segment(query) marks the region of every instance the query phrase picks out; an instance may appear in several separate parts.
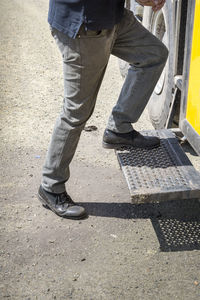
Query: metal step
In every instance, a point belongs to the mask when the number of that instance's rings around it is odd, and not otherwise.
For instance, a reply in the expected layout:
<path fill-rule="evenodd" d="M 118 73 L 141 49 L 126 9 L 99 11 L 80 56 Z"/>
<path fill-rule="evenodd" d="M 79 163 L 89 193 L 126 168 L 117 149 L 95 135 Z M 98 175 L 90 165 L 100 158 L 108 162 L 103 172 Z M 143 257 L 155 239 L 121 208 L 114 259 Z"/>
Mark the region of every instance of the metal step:
<path fill-rule="evenodd" d="M 194 168 L 187 156 L 179 145 L 178 140 L 175 135 L 171 130 L 163 129 L 164 130 L 150 131 L 141 131 L 142 134 L 150 136 L 157 136 L 161 139 L 161 143 L 160 147 L 151 150 L 128 148 L 128 147 L 121 150 L 117 150 L 116 152 L 120 166 L 123 172 L 128 185 L 133 203 L 144 203 L 159 202 L 169 200 L 200 198 L 200 175 Z"/>

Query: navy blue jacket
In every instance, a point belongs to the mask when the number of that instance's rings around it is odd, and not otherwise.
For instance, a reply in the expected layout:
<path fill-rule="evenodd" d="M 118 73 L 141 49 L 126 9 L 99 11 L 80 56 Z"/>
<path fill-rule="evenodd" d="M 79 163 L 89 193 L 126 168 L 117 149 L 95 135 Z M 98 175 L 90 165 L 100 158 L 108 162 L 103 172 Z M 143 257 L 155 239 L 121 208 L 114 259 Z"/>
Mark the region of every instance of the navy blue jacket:
<path fill-rule="evenodd" d="M 73 38 L 75 38 L 78 32 L 81 25 L 85 24 L 86 29 L 93 30 L 111 29 L 115 24 L 119 23 L 122 17 L 124 8 L 124 4 L 125 0 L 50 0 L 49 5 L 48 21 L 51 26 Z"/>

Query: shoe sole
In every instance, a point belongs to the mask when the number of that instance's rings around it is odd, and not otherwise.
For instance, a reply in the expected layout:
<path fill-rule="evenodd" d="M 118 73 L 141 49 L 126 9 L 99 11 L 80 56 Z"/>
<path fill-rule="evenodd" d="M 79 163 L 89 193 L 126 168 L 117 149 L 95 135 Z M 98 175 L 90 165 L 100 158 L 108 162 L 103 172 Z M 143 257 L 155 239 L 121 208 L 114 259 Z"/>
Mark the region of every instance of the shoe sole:
<path fill-rule="evenodd" d="M 56 211 L 47 204 L 40 194 L 38 194 L 38 198 L 41 203 L 42 203 L 43 207 L 52 211 L 57 215 L 60 217 L 66 218 L 68 219 L 79 220 L 87 217 L 87 213 L 81 216 L 71 216 L 71 217 L 63 215 L 58 214 Z"/>
<path fill-rule="evenodd" d="M 135 146 L 126 144 L 112 144 L 104 142 L 102 142 L 102 144 L 103 148 L 107 149 L 122 150 L 124 149 L 122 148 L 128 148 L 141 149 L 150 150 L 156 148 L 158 148 L 160 145 L 160 143 L 152 146 L 144 147 Z"/>

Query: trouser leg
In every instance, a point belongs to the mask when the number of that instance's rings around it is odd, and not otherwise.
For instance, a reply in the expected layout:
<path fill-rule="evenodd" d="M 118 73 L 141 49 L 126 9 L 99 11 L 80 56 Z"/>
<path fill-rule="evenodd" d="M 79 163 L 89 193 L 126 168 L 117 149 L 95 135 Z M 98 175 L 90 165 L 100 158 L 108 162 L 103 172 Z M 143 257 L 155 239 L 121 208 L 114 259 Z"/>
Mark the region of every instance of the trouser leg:
<path fill-rule="evenodd" d="M 131 123 L 135 123 L 142 113 L 149 99 L 160 76 L 166 62 L 168 54 L 168 51 L 164 44 L 142 26 L 136 19 L 131 12 L 126 10 L 123 19 L 120 23 L 117 30 L 117 34 L 114 45 L 113 44 L 112 54 L 128 62 L 130 65 L 127 76 L 124 83 L 116 105 L 115 105 L 109 118 L 107 128 L 113 131 L 123 133 L 131 131 L 132 127 Z"/>
<path fill-rule="evenodd" d="M 63 60 L 64 86 L 64 101 L 62 110 L 58 118 L 54 129 L 43 169 L 42 185 L 44 189 L 50 192 L 59 193 L 65 191 L 65 183 L 69 177 L 69 165 L 75 152 L 81 132 L 86 122 L 92 113 L 94 108 L 97 94 L 106 68 L 110 53 L 112 38 L 115 32 L 111 31 L 103 31 L 99 34 L 89 35 L 91 33 L 84 34 L 74 39 L 70 38 L 54 29 L 54 37 L 62 54 Z"/>

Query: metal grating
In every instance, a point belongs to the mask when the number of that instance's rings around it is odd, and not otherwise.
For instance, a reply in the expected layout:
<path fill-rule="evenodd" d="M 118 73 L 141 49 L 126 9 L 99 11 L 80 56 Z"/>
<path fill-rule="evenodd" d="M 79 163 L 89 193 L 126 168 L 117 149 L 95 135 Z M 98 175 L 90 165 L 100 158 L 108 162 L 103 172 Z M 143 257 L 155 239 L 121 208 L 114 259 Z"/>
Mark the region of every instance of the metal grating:
<path fill-rule="evenodd" d="M 122 170 L 124 174 L 129 187 L 132 199 L 134 203 L 155 202 L 159 202 L 163 200 L 181 199 L 200 198 L 200 175 L 194 168 L 180 146 L 174 134 L 169 130 L 161 130 L 157 131 L 143 131 L 142 134 L 151 136 L 152 135 L 157 136 L 161 139 L 161 143 L 160 147 L 150 150 L 130 148 L 125 148 L 122 150 L 117 150 L 116 153 Z"/>
<path fill-rule="evenodd" d="M 200 249 L 200 226 L 199 219 L 193 220 L 182 220 L 162 218 L 158 220 L 152 220 L 153 225 L 156 232 L 157 232 L 161 251 L 178 251 Z"/>

